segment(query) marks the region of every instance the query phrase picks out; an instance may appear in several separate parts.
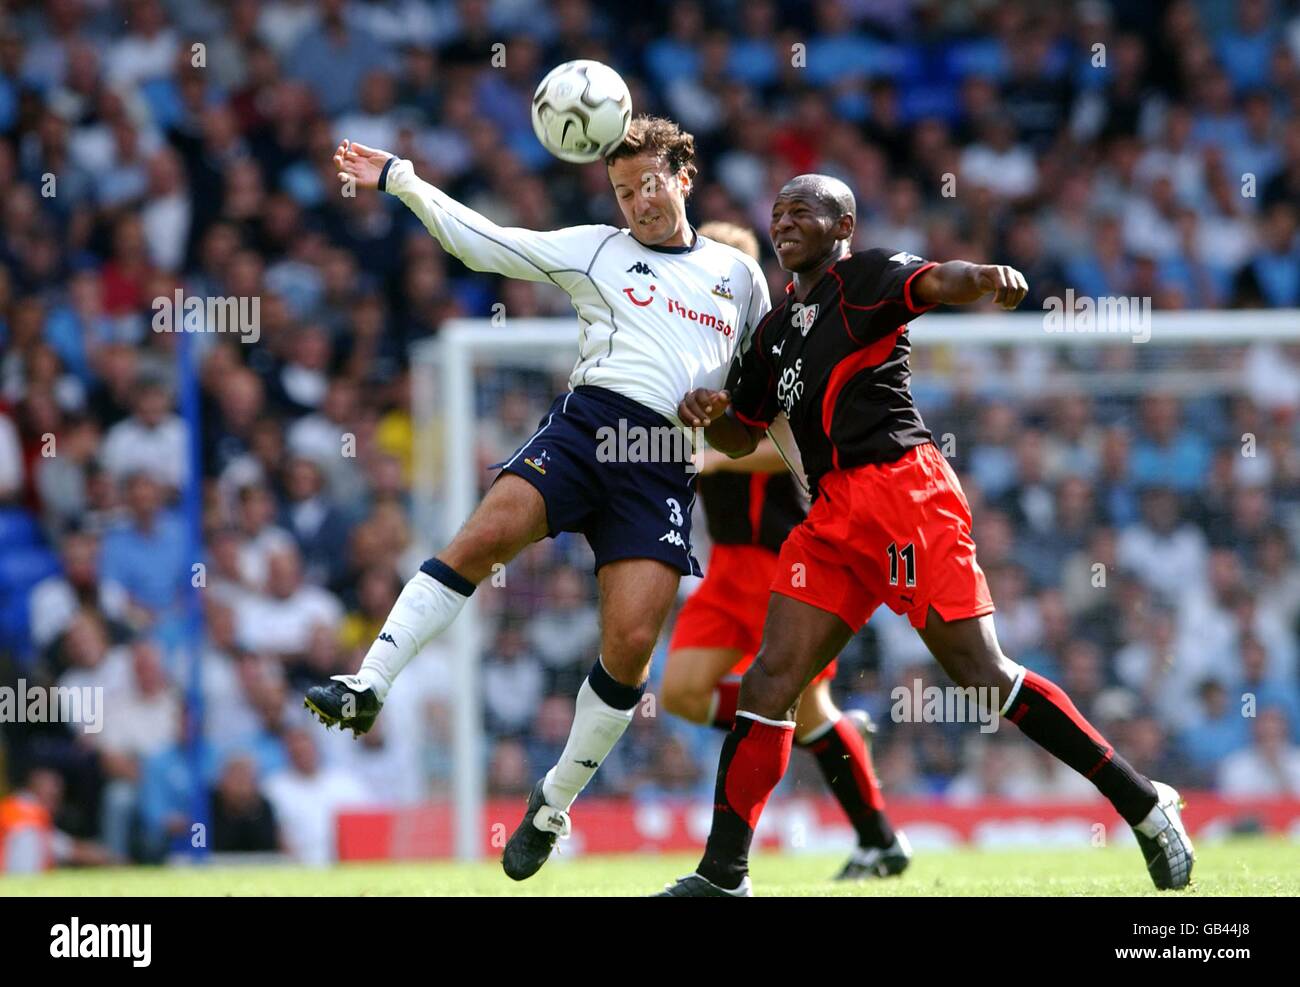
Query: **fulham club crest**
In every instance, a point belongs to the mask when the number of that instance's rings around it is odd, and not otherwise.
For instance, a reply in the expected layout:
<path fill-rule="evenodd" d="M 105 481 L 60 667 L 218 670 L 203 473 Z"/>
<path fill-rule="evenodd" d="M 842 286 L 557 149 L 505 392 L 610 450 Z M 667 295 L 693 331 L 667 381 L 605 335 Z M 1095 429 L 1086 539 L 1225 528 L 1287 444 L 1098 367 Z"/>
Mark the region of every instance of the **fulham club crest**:
<path fill-rule="evenodd" d="M 799 328 L 802 336 L 806 336 L 816 321 L 819 308 L 819 304 L 807 305 L 800 303 L 795 303 L 791 309 L 792 314 L 791 319 L 792 326 Z"/>

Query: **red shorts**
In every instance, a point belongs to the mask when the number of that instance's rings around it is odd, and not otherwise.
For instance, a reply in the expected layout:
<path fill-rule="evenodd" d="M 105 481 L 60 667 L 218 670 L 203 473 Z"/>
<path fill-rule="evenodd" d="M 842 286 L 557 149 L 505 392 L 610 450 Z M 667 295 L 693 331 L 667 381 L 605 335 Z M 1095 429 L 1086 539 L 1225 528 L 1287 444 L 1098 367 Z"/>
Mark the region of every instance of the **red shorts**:
<path fill-rule="evenodd" d="M 749 667 L 760 646 L 772 586 L 778 570 L 778 555 L 763 547 L 747 545 L 714 545 L 705 578 L 683 605 L 675 623 L 669 646 L 670 652 L 688 648 L 733 649 L 743 652 L 743 657 L 731 670 L 731 674 L 740 675 Z M 837 667 L 834 659 L 813 681 L 833 678 Z"/>
<path fill-rule="evenodd" d="M 783 545 L 772 590 L 839 616 L 855 633 L 882 602 L 898 614 L 907 614 L 913 626 L 923 628 L 930 606 L 946 621 L 992 614 L 994 607 L 984 574 L 977 563 L 969 507 L 957 477 L 937 448 L 929 443 L 911 449 L 895 462 L 828 472 L 819 482 L 819 495 L 804 522 L 794 529 Z"/>

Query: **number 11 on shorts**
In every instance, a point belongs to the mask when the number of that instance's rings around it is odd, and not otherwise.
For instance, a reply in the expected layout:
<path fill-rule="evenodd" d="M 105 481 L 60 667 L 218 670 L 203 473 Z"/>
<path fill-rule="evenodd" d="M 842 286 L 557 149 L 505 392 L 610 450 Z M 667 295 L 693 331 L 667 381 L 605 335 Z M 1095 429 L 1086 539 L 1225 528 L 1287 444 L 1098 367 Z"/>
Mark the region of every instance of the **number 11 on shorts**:
<path fill-rule="evenodd" d="M 914 543 L 909 543 L 900 550 L 895 542 L 891 542 L 887 549 L 889 561 L 889 585 L 896 587 L 899 583 L 899 562 L 901 556 L 904 566 L 904 572 L 905 586 L 913 588 L 916 584 L 916 575 Z"/>

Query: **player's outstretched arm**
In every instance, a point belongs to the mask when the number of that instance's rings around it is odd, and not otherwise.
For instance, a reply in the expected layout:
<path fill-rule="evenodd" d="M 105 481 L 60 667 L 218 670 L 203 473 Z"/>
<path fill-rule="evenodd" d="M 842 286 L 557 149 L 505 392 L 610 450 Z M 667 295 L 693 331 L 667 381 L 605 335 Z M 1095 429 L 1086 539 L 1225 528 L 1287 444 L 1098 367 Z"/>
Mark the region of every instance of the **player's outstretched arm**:
<path fill-rule="evenodd" d="M 473 270 L 496 273 L 517 279 L 541 282 L 552 281 L 564 287 L 569 283 L 552 276 L 566 270 L 584 269 L 601 241 L 613 228 L 590 226 L 544 232 L 499 226 L 416 176 L 411 161 L 344 139 L 333 156 L 340 181 L 365 189 L 377 189 L 397 196 L 417 217 L 446 250 Z"/>
<path fill-rule="evenodd" d="M 687 393 L 679 404 L 678 417 L 686 427 L 703 428 L 705 437 L 712 447 L 732 458 L 747 456 L 754 451 L 763 435 L 763 431 L 748 425 L 729 412 L 730 396 L 726 390 L 714 391 L 703 387 Z"/>
<path fill-rule="evenodd" d="M 936 265 L 920 274 L 912 288 L 912 296 L 920 305 L 960 305 L 969 304 L 991 294 L 995 303 L 1008 310 L 1016 308 L 1024 299 L 1028 290 L 1027 282 L 1022 273 L 1008 265 L 983 265 L 957 260 Z"/>
<path fill-rule="evenodd" d="M 786 471 L 787 467 L 775 445 L 770 438 L 763 438 L 758 443 L 755 449 L 751 454 L 738 458 L 733 457 L 714 449 L 707 449 L 701 458 L 699 469 L 700 474 L 719 472 L 748 473 L 781 473 Z"/>

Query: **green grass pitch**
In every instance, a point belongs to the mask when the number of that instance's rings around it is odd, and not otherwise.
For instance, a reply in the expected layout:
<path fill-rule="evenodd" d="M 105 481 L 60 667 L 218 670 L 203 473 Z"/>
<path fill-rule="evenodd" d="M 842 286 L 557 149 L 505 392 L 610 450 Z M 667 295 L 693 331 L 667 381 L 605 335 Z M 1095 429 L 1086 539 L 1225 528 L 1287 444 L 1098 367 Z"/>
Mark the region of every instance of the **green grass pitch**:
<path fill-rule="evenodd" d="M 637 896 L 651 893 L 695 866 L 696 855 L 554 858 L 537 877 L 520 885 L 507 880 L 494 860 L 475 864 L 424 862 L 344 865 L 323 871 L 294 867 L 141 868 L 59 872 L 39 877 L 0 878 L 0 896 L 251 896 L 314 895 Z M 901 878 L 848 885 L 828 880 L 843 860 L 841 856 L 759 853 L 751 862 L 756 894 L 766 896 L 947 896 L 1079 895 L 1132 896 L 1155 895 L 1135 846 L 1076 850 L 972 850 L 918 851 L 912 867 Z M 1180 894 L 1207 896 L 1300 895 L 1300 843 L 1278 838 L 1245 838 L 1199 846 L 1193 888 Z"/>

